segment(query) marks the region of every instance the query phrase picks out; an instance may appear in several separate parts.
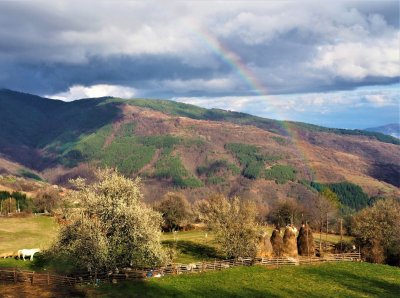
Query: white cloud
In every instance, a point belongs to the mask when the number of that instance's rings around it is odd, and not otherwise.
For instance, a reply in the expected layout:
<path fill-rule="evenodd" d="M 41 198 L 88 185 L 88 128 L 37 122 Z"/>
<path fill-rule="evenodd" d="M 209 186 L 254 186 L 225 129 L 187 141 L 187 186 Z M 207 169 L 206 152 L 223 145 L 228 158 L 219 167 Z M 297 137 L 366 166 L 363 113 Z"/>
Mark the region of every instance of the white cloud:
<path fill-rule="evenodd" d="M 166 80 L 161 82 L 161 85 L 171 91 L 179 93 L 183 92 L 200 91 L 208 91 L 206 92 L 214 91 L 212 92 L 224 91 L 235 88 L 235 84 L 234 79 L 230 78 L 215 78 L 213 79 L 203 79 L 181 80 Z"/>
<path fill-rule="evenodd" d="M 235 111 L 245 112 L 264 117 L 284 120 L 285 119 L 296 119 L 299 114 L 316 114 L 323 115 L 332 114 L 347 110 L 356 110 L 360 108 L 373 108 L 390 107 L 399 109 L 400 103 L 400 99 L 398 89 L 400 85 L 394 85 L 387 88 L 376 87 L 368 88 L 360 88 L 356 90 L 335 92 L 298 94 L 269 96 L 236 96 L 214 97 L 176 97 L 172 100 L 197 105 L 208 108 L 217 108 Z"/>
<path fill-rule="evenodd" d="M 396 33 L 388 38 L 376 39 L 369 39 L 358 42 L 345 42 L 334 45 L 328 45 L 320 47 L 318 55 L 313 62 L 313 67 L 327 70 L 333 75 L 342 77 L 348 79 L 361 80 L 368 76 L 385 77 L 395 77 L 400 76 L 400 71 L 399 42 L 400 34 Z"/>
<path fill-rule="evenodd" d="M 95 85 L 86 87 L 86 86 L 77 85 L 70 87 L 68 91 L 46 96 L 47 98 L 57 99 L 65 101 L 69 101 L 86 98 L 93 98 L 109 96 L 125 98 L 130 98 L 134 97 L 137 92 L 134 88 L 127 87 L 115 85 L 98 84 L 100 85 Z"/>

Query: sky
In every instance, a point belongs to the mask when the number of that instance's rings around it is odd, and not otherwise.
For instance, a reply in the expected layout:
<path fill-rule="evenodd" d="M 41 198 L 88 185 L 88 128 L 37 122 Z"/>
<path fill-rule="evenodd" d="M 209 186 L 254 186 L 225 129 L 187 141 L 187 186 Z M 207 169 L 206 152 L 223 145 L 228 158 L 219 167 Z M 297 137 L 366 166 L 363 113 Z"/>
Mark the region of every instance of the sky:
<path fill-rule="evenodd" d="M 220 108 L 248 113 L 268 118 L 299 121 L 340 128 L 364 128 L 399 122 L 400 88 L 399 1 L 302 1 L 81 1 L 0 1 L 0 87 L 67 101 L 88 97 L 113 96 L 127 98 L 158 98 L 169 99 L 210 108 Z"/>

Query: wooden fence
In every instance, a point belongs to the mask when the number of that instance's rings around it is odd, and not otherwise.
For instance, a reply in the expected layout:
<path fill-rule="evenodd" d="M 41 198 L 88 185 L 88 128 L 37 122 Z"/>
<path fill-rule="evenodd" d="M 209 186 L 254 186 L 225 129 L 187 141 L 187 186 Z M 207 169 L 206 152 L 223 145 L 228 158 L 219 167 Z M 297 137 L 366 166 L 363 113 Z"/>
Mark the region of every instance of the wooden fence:
<path fill-rule="evenodd" d="M 0 268 L 0 282 L 13 283 L 23 282 L 41 286 L 48 285 L 53 285 L 74 286 L 76 283 L 76 278 L 72 277 L 56 275 L 48 273 L 37 273 L 33 271 L 26 271 L 20 270 L 16 268 Z"/>
<path fill-rule="evenodd" d="M 25 282 L 41 286 L 50 285 L 72 286 L 76 284 L 107 282 L 117 282 L 123 280 L 136 280 L 148 277 L 167 275 L 172 275 L 203 272 L 221 270 L 241 266 L 251 266 L 255 265 L 270 266 L 288 266 L 306 264 L 312 264 L 330 262 L 357 261 L 361 261 L 361 257 L 360 253 L 343 253 L 341 254 L 329 254 L 322 257 L 304 257 L 292 258 L 284 257 L 262 258 L 244 258 L 225 260 L 219 260 L 188 264 L 172 264 L 164 267 L 153 269 L 129 269 L 116 273 L 97 273 L 93 274 L 83 273 L 72 276 L 64 276 L 54 275 L 47 273 L 37 273 L 30 271 L 24 271 L 14 268 L 8 268 L 0 269 L 0 281 L 12 283 Z"/>

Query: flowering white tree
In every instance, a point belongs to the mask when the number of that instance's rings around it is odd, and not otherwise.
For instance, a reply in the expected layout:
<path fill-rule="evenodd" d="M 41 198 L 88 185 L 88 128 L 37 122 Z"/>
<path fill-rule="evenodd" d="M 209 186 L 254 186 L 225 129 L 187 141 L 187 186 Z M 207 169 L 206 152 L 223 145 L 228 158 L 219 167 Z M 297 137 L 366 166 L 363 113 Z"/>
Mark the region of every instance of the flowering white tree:
<path fill-rule="evenodd" d="M 132 180 L 124 177 L 114 170 L 106 169 L 97 171 L 97 182 L 88 186 L 82 178 L 73 181 L 76 190 L 71 192 L 70 197 L 72 201 L 79 202 L 79 207 L 68 209 L 67 224 L 61 228 L 58 238 L 51 251 L 57 255 L 66 256 L 74 261 L 79 268 L 85 267 L 91 270 L 107 270 L 129 266 L 139 267 L 160 265 L 166 261 L 166 257 L 160 242 L 162 218 L 161 214 L 145 206 L 142 201 L 142 194 L 140 190 L 140 179 Z"/>

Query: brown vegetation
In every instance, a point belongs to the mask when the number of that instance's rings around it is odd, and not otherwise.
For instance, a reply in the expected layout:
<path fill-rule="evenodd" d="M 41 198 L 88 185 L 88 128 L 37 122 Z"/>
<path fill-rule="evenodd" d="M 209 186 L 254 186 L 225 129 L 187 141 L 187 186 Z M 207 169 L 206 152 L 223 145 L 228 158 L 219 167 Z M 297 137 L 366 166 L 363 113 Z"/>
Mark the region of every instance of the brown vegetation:
<path fill-rule="evenodd" d="M 282 255 L 283 253 L 283 240 L 281 236 L 280 231 L 279 229 L 274 229 L 271 236 L 270 240 L 272 245 L 274 255 L 278 257 Z"/>
<path fill-rule="evenodd" d="M 294 227 L 288 226 L 287 226 L 284 233 L 283 240 L 283 254 L 284 256 L 293 257 L 297 257 L 298 253 L 296 238 L 296 231 L 297 231 Z"/>
<path fill-rule="evenodd" d="M 314 256 L 315 254 L 314 240 L 313 236 L 312 231 L 308 224 L 303 224 L 299 231 L 299 236 L 298 234 L 297 240 L 298 254 L 302 256 Z"/>

